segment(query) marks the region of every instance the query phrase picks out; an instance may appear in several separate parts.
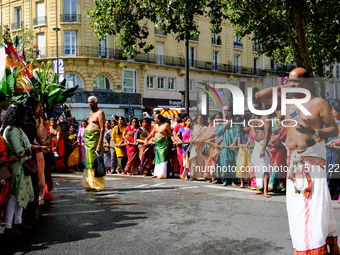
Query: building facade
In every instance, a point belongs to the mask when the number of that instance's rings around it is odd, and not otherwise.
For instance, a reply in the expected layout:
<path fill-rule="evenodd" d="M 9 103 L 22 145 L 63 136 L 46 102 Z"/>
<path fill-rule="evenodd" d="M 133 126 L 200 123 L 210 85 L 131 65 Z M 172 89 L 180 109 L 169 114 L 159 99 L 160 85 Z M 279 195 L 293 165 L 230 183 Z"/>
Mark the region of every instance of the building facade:
<path fill-rule="evenodd" d="M 133 115 L 141 118 L 144 107 L 154 108 L 159 106 L 168 107 L 181 106 L 182 96 L 180 91 L 184 91 L 185 71 L 185 43 L 176 41 L 171 35 L 166 35 L 153 24 L 149 23 L 150 35 L 147 41 L 156 45 L 152 53 L 139 55 L 132 59 L 123 56 L 123 51 L 116 42 L 115 36 L 107 36 L 106 40 L 100 41 L 95 37 L 89 24 L 90 20 L 84 15 L 85 11 L 93 8 L 94 4 L 92 0 L 2 0 L 0 4 L 0 20 L 2 26 L 8 25 L 11 31 L 27 28 L 33 31 L 36 39 L 34 43 L 37 48 L 37 61 L 55 60 L 57 56 L 63 60 L 64 72 L 68 88 L 79 84 L 79 89 L 76 96 L 69 101 L 72 109 L 72 113 L 77 119 L 88 116 L 87 95 L 96 95 L 99 99 L 100 107 L 104 109 L 108 118 L 112 115 L 126 116 Z M 196 106 L 200 83 L 206 83 L 213 86 L 217 83 L 222 84 L 233 84 L 241 88 L 247 97 L 246 87 L 261 89 L 267 86 L 276 85 L 276 76 L 286 76 L 288 69 L 278 70 L 268 57 L 258 55 L 258 46 L 248 38 L 240 38 L 234 35 L 234 29 L 228 21 L 224 21 L 222 32 L 217 35 L 211 33 L 209 19 L 197 16 L 193 20 L 198 24 L 200 32 L 199 36 L 191 38 L 189 43 L 190 85 L 190 107 Z M 227 91 L 219 88 L 219 95 L 224 95 L 222 104 L 229 104 L 231 100 Z M 59 33 L 52 29 L 59 28 Z"/>

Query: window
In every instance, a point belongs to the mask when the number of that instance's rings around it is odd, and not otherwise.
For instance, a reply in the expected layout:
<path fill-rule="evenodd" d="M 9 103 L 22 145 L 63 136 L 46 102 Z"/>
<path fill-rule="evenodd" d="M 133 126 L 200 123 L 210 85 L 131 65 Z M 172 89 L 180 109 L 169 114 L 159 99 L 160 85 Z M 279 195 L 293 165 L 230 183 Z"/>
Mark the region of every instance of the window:
<path fill-rule="evenodd" d="M 164 58 L 163 53 L 164 55 L 164 43 L 162 42 L 156 42 L 156 60 L 157 64 L 158 64 L 162 65 L 164 63 L 163 58 Z"/>
<path fill-rule="evenodd" d="M 122 81 L 123 87 L 122 85 L 123 89 L 122 93 L 123 92 L 130 93 L 136 93 L 137 76 L 137 72 L 138 71 L 129 69 L 125 69 L 121 72 L 123 72 L 122 78 L 123 82 Z"/>
<path fill-rule="evenodd" d="M 150 89 L 154 89 L 154 77 L 152 76 L 147 76 L 147 88 Z"/>
<path fill-rule="evenodd" d="M 17 29 L 21 29 L 22 27 L 22 16 L 21 7 L 18 7 L 14 8 L 14 23 L 12 28 L 13 30 Z"/>
<path fill-rule="evenodd" d="M 165 88 L 165 78 L 163 77 L 158 77 L 158 89 L 160 90 L 164 90 Z"/>
<path fill-rule="evenodd" d="M 254 58 L 254 75 L 258 76 L 259 74 L 259 58 Z"/>
<path fill-rule="evenodd" d="M 99 57 L 104 58 L 105 58 L 109 57 L 109 53 L 108 49 L 109 45 L 109 41 L 108 38 L 109 40 L 108 34 L 105 39 L 101 41 L 98 42 L 99 53 Z"/>
<path fill-rule="evenodd" d="M 243 44 L 239 41 L 241 41 L 241 37 L 237 35 L 235 35 L 234 38 L 234 48 L 239 49 L 243 49 Z"/>
<path fill-rule="evenodd" d="M 169 78 L 168 81 L 168 90 L 175 91 L 175 78 Z"/>
<path fill-rule="evenodd" d="M 107 77 L 103 75 L 100 75 L 95 79 L 94 84 L 94 89 L 108 89 L 109 91 L 110 87 L 110 83 Z"/>
<path fill-rule="evenodd" d="M 336 78 L 340 78 L 340 65 L 336 65 Z"/>
<path fill-rule="evenodd" d="M 240 73 L 241 71 L 241 56 L 239 55 L 235 55 L 235 73 Z"/>
<path fill-rule="evenodd" d="M 253 50 L 254 52 L 258 52 L 259 48 L 258 44 L 258 40 L 255 40 L 253 44 Z"/>
<path fill-rule="evenodd" d="M 193 88 L 194 80 L 189 80 L 189 91 L 192 92 L 193 92 Z"/>
<path fill-rule="evenodd" d="M 39 2 L 36 4 L 37 14 L 37 18 L 36 25 L 44 25 L 46 24 L 45 15 L 45 6 L 44 2 Z"/>
<path fill-rule="evenodd" d="M 213 33 L 212 34 L 212 44 L 217 45 L 221 45 L 221 39 L 217 34 Z"/>
<path fill-rule="evenodd" d="M 77 32 L 75 31 L 64 31 L 64 54 L 67 55 L 76 55 L 77 39 Z"/>
<path fill-rule="evenodd" d="M 194 47 L 189 47 L 189 67 L 195 68 L 196 66 L 196 48 Z"/>
<path fill-rule="evenodd" d="M 79 85 L 79 88 L 84 88 L 83 83 L 83 82 L 79 76 L 75 74 L 74 74 L 71 73 L 66 75 L 66 88 L 71 88 L 77 85 Z"/>
<path fill-rule="evenodd" d="M 40 33 L 38 34 L 37 35 L 37 44 L 39 52 L 39 57 L 44 56 L 45 56 L 45 35 L 44 33 Z"/>
<path fill-rule="evenodd" d="M 64 0 L 64 7 L 63 22 L 75 22 L 79 21 L 77 19 L 77 0 Z"/>
<path fill-rule="evenodd" d="M 215 51 L 213 51 L 213 67 L 214 71 L 218 71 L 219 69 L 219 52 Z"/>

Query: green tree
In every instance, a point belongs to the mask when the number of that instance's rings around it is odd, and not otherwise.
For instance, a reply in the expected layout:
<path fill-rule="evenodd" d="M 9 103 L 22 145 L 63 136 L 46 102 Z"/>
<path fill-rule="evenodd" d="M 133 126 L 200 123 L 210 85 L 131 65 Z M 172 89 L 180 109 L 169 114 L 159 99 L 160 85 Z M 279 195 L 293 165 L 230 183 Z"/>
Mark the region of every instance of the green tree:
<path fill-rule="evenodd" d="M 340 28 L 339 24 L 340 2 L 336 0 L 275 0 L 261 1 L 226 0 L 228 18 L 235 26 L 237 30 L 237 34 L 241 36 L 251 36 L 253 41 L 257 41 L 260 46 L 259 54 L 264 54 L 284 64 L 293 63 L 306 69 L 312 78 L 314 73 L 320 77 L 329 76 L 331 73 L 323 73 L 323 65 L 331 66 L 340 60 Z M 325 96 L 325 91 L 323 83 L 319 86 L 319 93 L 321 97 Z M 312 94 L 316 94 L 312 85 L 311 90 Z"/>
<path fill-rule="evenodd" d="M 86 12 L 91 21 L 90 24 L 96 37 L 100 40 L 105 39 L 106 35 L 119 35 L 118 41 L 124 49 L 126 55 L 131 57 L 142 52 L 149 53 L 155 46 L 151 44 L 147 44 L 146 40 L 149 34 L 148 22 L 155 23 L 157 28 L 161 29 L 166 35 L 171 33 L 177 41 L 181 41 L 185 40 L 187 44 L 191 36 L 195 36 L 200 33 L 197 24 L 193 21 L 195 14 L 210 18 L 211 28 L 211 32 L 218 34 L 222 30 L 221 25 L 222 21 L 226 16 L 223 11 L 225 4 L 218 0 L 198 0 L 194 1 L 190 0 L 94 0 L 96 6 L 91 10 Z M 186 111 L 188 106 L 189 97 L 188 71 L 186 71 Z"/>

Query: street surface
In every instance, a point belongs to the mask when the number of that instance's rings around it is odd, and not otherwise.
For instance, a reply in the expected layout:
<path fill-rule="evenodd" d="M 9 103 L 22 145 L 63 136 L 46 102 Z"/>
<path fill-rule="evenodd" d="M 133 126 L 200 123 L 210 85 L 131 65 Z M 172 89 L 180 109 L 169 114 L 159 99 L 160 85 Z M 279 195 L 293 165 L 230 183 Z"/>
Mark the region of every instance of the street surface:
<path fill-rule="evenodd" d="M 19 237 L 12 238 L 0 236 L 0 254 L 89 254 L 93 255 L 114 254 L 212 254 L 236 255 L 245 254 L 253 255 L 276 254 L 293 254 L 291 241 L 289 233 L 285 199 L 285 195 L 271 194 L 272 198 L 267 199 L 257 195 L 251 195 L 249 190 L 196 181 L 191 182 L 178 179 L 167 179 L 159 180 L 147 178 L 140 176 L 125 176 L 111 175 L 106 177 L 107 190 L 99 193 L 85 192 L 85 188 L 80 185 L 81 173 L 72 174 L 54 174 L 53 208 L 47 210 L 36 227 Z M 340 228 L 340 206 L 333 200 L 334 214 Z M 0 233 L 5 229 L 1 225 Z"/>

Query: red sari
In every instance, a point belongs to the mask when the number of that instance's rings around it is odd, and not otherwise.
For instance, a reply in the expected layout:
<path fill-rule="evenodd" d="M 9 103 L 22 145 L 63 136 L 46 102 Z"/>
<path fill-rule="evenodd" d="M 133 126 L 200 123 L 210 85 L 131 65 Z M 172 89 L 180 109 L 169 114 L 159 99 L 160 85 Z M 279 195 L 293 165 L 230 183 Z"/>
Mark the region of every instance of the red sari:
<path fill-rule="evenodd" d="M 138 155 L 139 153 L 138 146 L 132 145 L 128 145 L 127 143 L 126 148 L 127 152 L 128 160 L 127 164 L 124 170 L 124 171 L 129 172 L 133 174 L 138 174 L 138 167 L 139 159 Z M 132 130 L 131 125 L 126 128 L 126 132 L 133 132 L 133 134 L 128 137 L 127 136 L 127 140 L 131 143 L 134 143 L 135 141 L 135 134 L 136 130 Z"/>
<path fill-rule="evenodd" d="M 64 162 L 65 156 L 64 143 L 64 139 L 63 141 L 62 135 L 59 140 L 58 149 L 57 147 L 57 152 L 59 156 L 57 157 L 55 157 L 55 168 L 57 171 L 61 171 L 65 170 L 65 166 Z M 56 144 L 56 140 L 52 140 L 51 143 L 51 147 L 54 153 L 56 150 L 54 149 Z"/>
<path fill-rule="evenodd" d="M 7 147 L 4 141 L 1 135 L 0 138 L 0 157 L 2 160 L 6 160 L 8 158 L 8 154 Z M 9 188 L 9 182 L 7 182 L 5 186 L 0 191 L 0 213 L 4 201 L 8 192 Z"/>

